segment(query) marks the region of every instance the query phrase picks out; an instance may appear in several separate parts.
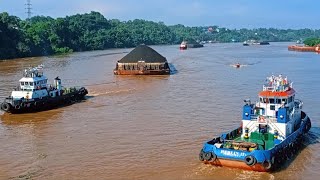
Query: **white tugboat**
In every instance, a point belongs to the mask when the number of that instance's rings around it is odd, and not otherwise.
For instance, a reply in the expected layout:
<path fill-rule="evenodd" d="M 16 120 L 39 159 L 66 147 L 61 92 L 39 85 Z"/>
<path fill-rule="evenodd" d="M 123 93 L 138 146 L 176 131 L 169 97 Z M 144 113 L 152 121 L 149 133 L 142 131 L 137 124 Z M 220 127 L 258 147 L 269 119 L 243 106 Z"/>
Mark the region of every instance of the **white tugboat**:
<path fill-rule="evenodd" d="M 54 84 L 52 85 L 47 84 L 48 79 L 43 74 L 43 66 L 42 65 L 33 68 L 25 69 L 23 77 L 19 81 L 19 85 L 13 92 L 12 90 L 11 96 L 8 97 L 2 102 L 0 107 L 3 111 L 14 114 L 19 113 L 26 113 L 46 110 L 54 108 L 60 106 L 71 104 L 80 100 L 84 99 L 84 96 L 89 93 L 84 87 L 78 88 L 73 87 L 71 88 L 64 88 L 61 84 L 61 80 L 58 76 L 54 80 Z"/>

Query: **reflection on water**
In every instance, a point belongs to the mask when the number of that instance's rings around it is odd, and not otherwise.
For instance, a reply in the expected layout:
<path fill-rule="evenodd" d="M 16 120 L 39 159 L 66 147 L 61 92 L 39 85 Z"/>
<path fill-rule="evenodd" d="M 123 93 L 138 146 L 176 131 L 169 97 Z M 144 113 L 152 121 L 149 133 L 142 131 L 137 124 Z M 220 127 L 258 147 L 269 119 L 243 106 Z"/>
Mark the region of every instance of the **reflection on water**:
<path fill-rule="evenodd" d="M 65 107 L 43 112 L 19 115 L 0 114 L 0 179 L 147 179 L 316 179 L 320 174 L 318 163 L 320 159 L 318 152 L 319 147 L 319 125 L 318 96 L 320 85 L 319 56 L 312 53 L 299 53 L 286 50 L 288 43 L 274 43 L 266 47 L 244 47 L 240 44 L 210 44 L 202 48 L 179 51 L 178 46 L 156 46 L 152 47 L 166 58 L 177 71 L 170 76 L 114 76 L 113 71 L 116 62 L 132 49 L 119 49 L 77 53 L 60 56 L 43 57 L 9 61 L 0 61 L 0 99 L 8 96 L 21 77 L 22 69 L 44 63 L 46 75 L 51 82 L 57 75 L 61 78 L 64 86 L 86 86 L 89 93 L 86 101 Z M 273 73 L 277 74 L 281 73 L 293 80 L 298 98 L 304 100 L 304 109 L 311 118 L 314 126 L 306 138 L 305 148 L 289 163 L 280 171 L 270 174 L 206 165 L 198 161 L 198 154 L 204 142 L 212 137 L 237 126 L 240 122 L 243 99 L 255 99 L 266 77 Z M 238 62 L 247 66 L 239 70 L 228 65 Z"/>

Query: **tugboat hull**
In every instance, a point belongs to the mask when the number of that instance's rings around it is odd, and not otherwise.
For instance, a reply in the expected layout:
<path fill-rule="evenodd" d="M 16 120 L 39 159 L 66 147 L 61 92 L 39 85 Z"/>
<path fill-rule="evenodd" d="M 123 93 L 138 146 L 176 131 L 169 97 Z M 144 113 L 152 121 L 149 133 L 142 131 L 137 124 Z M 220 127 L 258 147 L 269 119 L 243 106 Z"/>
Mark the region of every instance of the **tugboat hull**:
<path fill-rule="evenodd" d="M 208 164 L 210 164 L 216 166 L 221 166 L 234 168 L 238 168 L 246 170 L 257 171 L 262 172 L 266 172 L 268 171 L 263 165 L 258 163 L 252 166 L 248 166 L 245 162 L 241 161 L 230 160 L 226 159 L 218 159 L 213 162 L 206 161 L 203 163 Z"/>
<path fill-rule="evenodd" d="M 0 109 L 8 113 L 16 114 L 27 113 L 42 111 L 52 109 L 58 107 L 69 105 L 79 101 L 83 100 L 85 96 L 89 92 L 84 88 L 79 88 L 81 89 L 75 91 L 64 95 L 53 97 L 46 97 L 35 99 L 33 99 L 29 101 L 25 101 L 21 102 L 22 101 L 16 102 L 4 102 L 2 103 Z"/>
<path fill-rule="evenodd" d="M 262 172 L 270 172 L 276 170 L 281 167 L 284 162 L 295 156 L 302 146 L 303 136 L 305 134 L 310 130 L 311 126 L 311 122 L 308 116 L 303 112 L 304 116 L 301 122 L 300 128 L 287 137 L 287 139 L 276 145 L 271 149 L 265 150 L 261 150 L 257 149 L 252 151 L 241 150 L 232 148 L 227 148 L 216 146 L 224 141 L 231 141 L 233 140 L 229 137 L 241 135 L 241 127 L 238 128 L 228 133 L 227 140 L 220 137 L 215 138 L 212 140 L 205 143 L 199 155 L 199 159 L 205 163 L 217 166 L 222 166 Z"/>

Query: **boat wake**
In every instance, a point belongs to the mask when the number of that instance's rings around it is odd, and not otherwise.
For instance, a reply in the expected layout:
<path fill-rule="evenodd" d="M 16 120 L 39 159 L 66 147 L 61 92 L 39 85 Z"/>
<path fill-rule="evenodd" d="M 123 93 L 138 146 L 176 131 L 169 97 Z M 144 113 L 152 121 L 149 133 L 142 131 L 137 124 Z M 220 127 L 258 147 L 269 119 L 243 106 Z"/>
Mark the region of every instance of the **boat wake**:
<path fill-rule="evenodd" d="M 137 89 L 133 88 L 131 89 L 115 90 L 108 91 L 104 92 L 95 91 L 89 92 L 88 96 L 92 96 L 94 97 L 108 95 L 112 95 L 125 93 L 132 92 L 136 90 Z"/>
<path fill-rule="evenodd" d="M 241 68 L 249 65 L 245 64 L 231 64 L 229 65 L 235 68 Z"/>
<path fill-rule="evenodd" d="M 239 68 L 249 66 L 255 65 L 261 63 L 261 61 L 256 61 L 258 62 L 248 63 L 235 63 L 227 64 L 230 66 L 235 68 Z"/>

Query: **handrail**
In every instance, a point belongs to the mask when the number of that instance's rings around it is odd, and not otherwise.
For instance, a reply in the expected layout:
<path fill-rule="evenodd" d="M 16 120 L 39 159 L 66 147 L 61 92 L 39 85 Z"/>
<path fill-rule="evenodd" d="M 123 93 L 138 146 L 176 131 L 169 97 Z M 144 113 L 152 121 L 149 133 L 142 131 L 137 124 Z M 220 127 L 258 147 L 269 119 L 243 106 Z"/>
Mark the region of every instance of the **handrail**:
<path fill-rule="evenodd" d="M 285 134 L 273 123 L 271 122 L 268 124 L 272 125 L 270 126 L 274 128 L 273 129 L 277 130 L 279 134 L 279 136 L 283 136 L 281 137 L 285 138 Z"/>
<path fill-rule="evenodd" d="M 277 122 L 277 118 L 271 117 L 266 117 L 265 122 L 265 123 L 270 125 L 271 127 L 279 132 L 279 136 L 283 137 L 284 139 L 285 137 L 285 135 L 275 124 L 273 124 Z M 249 122 L 246 127 L 248 128 L 249 132 L 251 132 L 255 131 L 257 127 L 256 124 L 260 124 L 257 117 L 259 116 L 252 115 L 251 118 L 250 124 Z"/>

